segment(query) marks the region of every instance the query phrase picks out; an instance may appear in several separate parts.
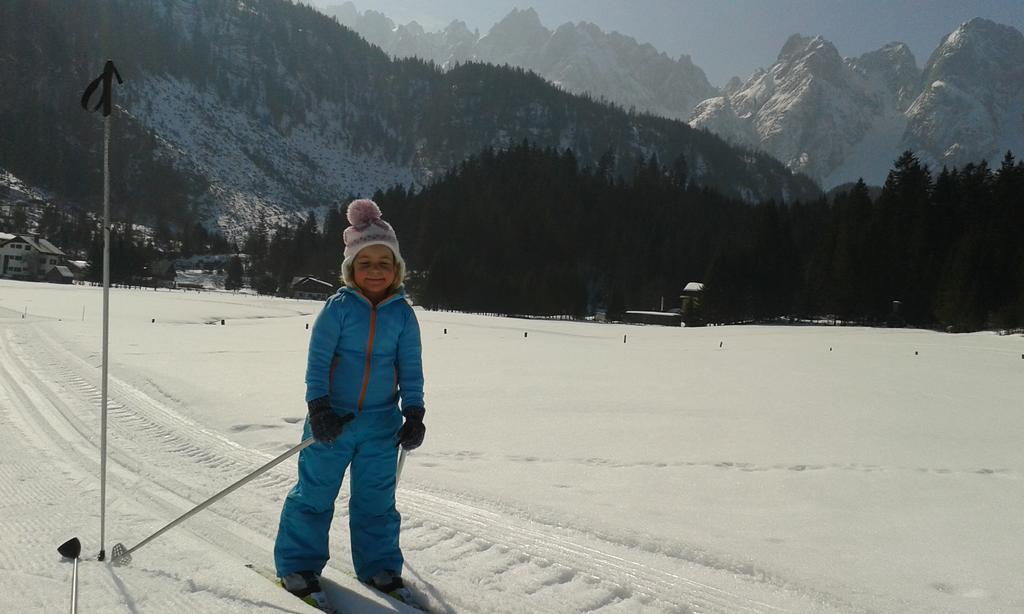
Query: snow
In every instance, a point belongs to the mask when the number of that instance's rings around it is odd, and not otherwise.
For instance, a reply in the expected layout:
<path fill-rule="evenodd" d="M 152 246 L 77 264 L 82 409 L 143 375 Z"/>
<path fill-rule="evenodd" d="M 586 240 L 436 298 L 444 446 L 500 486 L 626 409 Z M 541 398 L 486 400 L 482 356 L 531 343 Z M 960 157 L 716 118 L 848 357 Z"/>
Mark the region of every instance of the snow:
<path fill-rule="evenodd" d="M 12 173 L 4 168 L 0 167 L 0 187 L 14 193 L 8 197 L 11 201 L 23 199 L 30 200 L 36 200 L 46 202 L 52 197 L 48 192 L 36 188 L 27 184 Z"/>
<path fill-rule="evenodd" d="M 177 271 L 175 278 L 175 284 L 188 284 L 184 287 L 200 287 L 205 289 L 224 290 L 226 274 L 200 269 L 187 269 Z"/>
<path fill-rule="evenodd" d="M 248 115 L 233 108 L 212 91 L 199 89 L 193 83 L 164 75 L 148 75 L 129 88 L 139 101 L 131 107 L 135 118 L 159 136 L 163 154 L 171 156 L 177 166 L 204 176 L 210 181 L 211 202 L 220 203 L 219 224 L 227 235 L 237 237 L 261 220 L 269 224 L 289 219 L 293 212 L 323 205 L 326 192 L 328 200 L 344 194 L 368 194 L 381 186 L 414 184 L 412 170 L 383 160 L 378 153 L 369 154 L 358 153 L 338 142 L 347 140 L 343 118 L 347 117 L 346 109 L 326 101 L 310 110 L 308 121 L 285 130 L 267 129 L 269 110 L 259 109 L 256 115 Z"/>
<path fill-rule="evenodd" d="M 863 178 L 870 185 L 883 185 L 895 159 L 890 160 L 883 152 L 897 152 L 906 132 L 907 118 L 901 113 L 891 112 L 871 118 L 873 124 L 861 140 L 852 145 L 840 164 L 823 179 L 823 186 L 836 186 Z"/>
<path fill-rule="evenodd" d="M 819 327 L 650 327 L 501 318 L 418 310 L 424 343 L 428 406 L 426 443 L 408 457 L 398 493 L 409 582 L 436 612 L 1008 612 L 1024 610 L 1020 552 L 1024 552 L 1024 453 L 1018 437 L 1024 430 L 1024 337 L 991 334 L 949 335 L 925 331 Z M 99 547 L 99 369 L 101 289 L 0 280 L 0 547 L 0 583 L 6 612 L 66 611 L 72 566 L 61 562 L 55 548 L 74 535 L 83 541 L 79 606 L 81 612 L 311 612 L 243 565 L 270 565 L 280 503 L 295 478 L 291 459 L 136 552 L 131 566 L 115 567 L 94 560 Z M 306 342 L 319 303 L 224 293 L 112 289 L 111 368 L 106 550 L 118 542 L 133 546 L 187 510 L 300 441 Z M 328 576 L 348 612 L 404 611 L 351 579 L 345 502 L 336 511 Z"/>

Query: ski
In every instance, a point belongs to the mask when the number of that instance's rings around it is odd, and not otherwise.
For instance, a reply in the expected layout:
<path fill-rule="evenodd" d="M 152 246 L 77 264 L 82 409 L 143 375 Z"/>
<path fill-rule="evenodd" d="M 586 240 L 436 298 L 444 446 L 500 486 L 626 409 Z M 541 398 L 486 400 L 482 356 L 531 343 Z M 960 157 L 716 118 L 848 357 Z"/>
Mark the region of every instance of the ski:
<path fill-rule="evenodd" d="M 364 582 L 363 584 L 379 594 L 399 602 L 415 610 L 429 614 L 430 610 L 420 602 L 408 587 L 404 587 L 388 592 L 382 590 L 368 582 Z"/>
<path fill-rule="evenodd" d="M 332 606 L 326 594 L 323 590 L 301 597 L 293 594 L 286 590 L 282 581 L 277 577 L 276 572 L 268 568 L 252 564 L 246 564 L 246 567 L 254 571 L 294 597 L 301 600 L 307 604 L 329 614 L 342 614 L 342 612 Z"/>

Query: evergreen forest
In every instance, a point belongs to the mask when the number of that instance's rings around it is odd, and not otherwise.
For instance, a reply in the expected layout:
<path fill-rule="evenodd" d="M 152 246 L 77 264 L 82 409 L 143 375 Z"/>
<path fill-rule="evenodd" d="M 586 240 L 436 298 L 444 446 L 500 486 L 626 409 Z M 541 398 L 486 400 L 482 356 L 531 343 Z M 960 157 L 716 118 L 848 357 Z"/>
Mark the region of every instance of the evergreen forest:
<path fill-rule="evenodd" d="M 695 323 L 734 323 L 827 318 L 850 323 L 917 326 L 952 331 L 1024 328 L 1024 166 L 1009 151 L 996 169 L 983 162 L 934 174 L 909 151 L 897 160 L 877 196 L 862 182 L 811 202 L 749 204 L 687 182 L 687 162 L 682 156 L 665 165 L 656 157 L 641 161 L 628 178 L 615 173 L 611 152 L 593 166 L 582 165 L 570 150 L 544 148 L 525 142 L 504 151 L 487 150 L 467 159 L 421 191 L 398 185 L 372 195 L 397 231 L 411 274 L 407 286 L 417 303 L 430 308 L 515 315 L 589 317 L 600 311 L 617 320 L 627 311 L 678 308 L 681 290 L 691 280 L 706 284 Z M 346 203 L 360 195 L 348 195 L 320 216 L 311 210 L 299 223 L 269 227 L 261 223 L 239 245 L 196 224 L 172 239 L 119 222 L 112 232 L 112 279 L 117 283 L 147 283 L 155 260 L 199 254 L 241 254 L 227 265 L 232 288 L 248 285 L 259 293 L 287 295 L 292 277 L 309 275 L 338 284 Z M 101 263 L 102 241 L 97 220 L 81 211 L 60 212 L 51 206 L 44 211 L 35 229 L 74 255 Z"/>
<path fill-rule="evenodd" d="M 571 152 L 540 149 L 525 143 L 505 152 L 484 151 L 416 194 L 398 187 L 376 196 L 387 218 L 394 222 L 411 268 L 424 272 L 418 299 L 428 307 L 515 314 L 588 316 L 603 308 L 615 319 L 625 310 L 651 310 L 678 305 L 680 292 L 688 281 L 704 282 L 703 317 L 707 322 L 726 323 L 829 317 L 848 322 L 917 326 L 959 331 L 1024 327 L 1024 165 L 1009 152 L 995 170 L 984 162 L 934 174 L 909 151 L 896 160 L 879 195 L 873 199 L 863 181 L 829 198 L 794 204 L 767 202 L 753 206 L 686 183 L 686 161 L 680 158 L 665 166 L 656 157 L 640 163 L 630 178 L 611 176 L 607 157 L 595 168 L 580 167 Z"/>

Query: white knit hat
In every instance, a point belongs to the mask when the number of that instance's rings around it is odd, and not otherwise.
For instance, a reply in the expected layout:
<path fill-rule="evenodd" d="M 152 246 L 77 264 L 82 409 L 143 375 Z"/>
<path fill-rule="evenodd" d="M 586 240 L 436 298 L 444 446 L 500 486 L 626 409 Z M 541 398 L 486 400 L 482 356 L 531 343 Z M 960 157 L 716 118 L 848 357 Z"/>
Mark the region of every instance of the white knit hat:
<path fill-rule="evenodd" d="M 355 287 L 353 271 L 354 259 L 359 252 L 366 247 L 377 244 L 387 246 L 394 253 L 396 274 L 393 290 L 402 285 L 405 274 L 405 264 L 400 252 L 397 236 L 390 224 L 382 219 L 382 214 L 377 204 L 370 199 L 356 199 L 349 204 L 346 216 L 351 226 L 345 229 L 343 236 L 345 246 L 342 267 L 342 280 L 348 287 Z"/>

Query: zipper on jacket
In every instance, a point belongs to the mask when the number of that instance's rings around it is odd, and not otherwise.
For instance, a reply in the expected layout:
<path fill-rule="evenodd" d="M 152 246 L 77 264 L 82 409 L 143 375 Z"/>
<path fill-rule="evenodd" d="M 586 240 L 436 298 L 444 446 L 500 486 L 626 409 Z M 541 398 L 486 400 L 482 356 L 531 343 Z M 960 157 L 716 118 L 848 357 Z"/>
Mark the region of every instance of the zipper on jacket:
<path fill-rule="evenodd" d="M 361 412 L 368 387 L 371 371 L 372 353 L 375 337 L 376 320 L 378 307 L 384 304 L 396 295 L 392 294 L 381 301 L 376 305 L 371 304 L 371 316 L 368 341 L 366 353 L 366 360 L 364 370 L 364 376 L 360 395 L 357 406 L 357 412 Z"/>
<path fill-rule="evenodd" d="M 371 372 L 372 352 L 374 343 L 377 312 L 377 306 L 372 306 L 368 343 L 366 353 L 366 360 L 364 370 L 364 376 L 360 395 L 356 411 L 361 412 L 367 390 Z"/>

